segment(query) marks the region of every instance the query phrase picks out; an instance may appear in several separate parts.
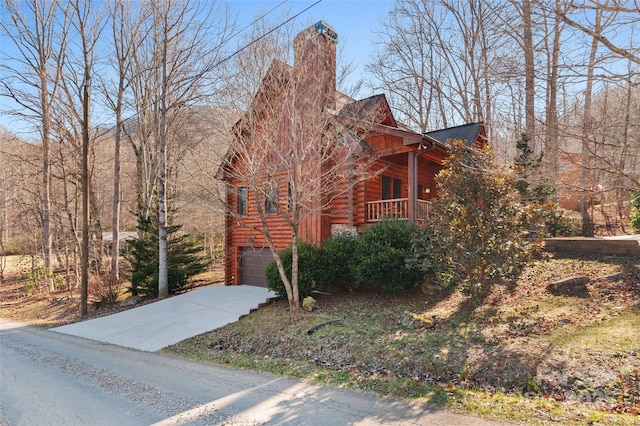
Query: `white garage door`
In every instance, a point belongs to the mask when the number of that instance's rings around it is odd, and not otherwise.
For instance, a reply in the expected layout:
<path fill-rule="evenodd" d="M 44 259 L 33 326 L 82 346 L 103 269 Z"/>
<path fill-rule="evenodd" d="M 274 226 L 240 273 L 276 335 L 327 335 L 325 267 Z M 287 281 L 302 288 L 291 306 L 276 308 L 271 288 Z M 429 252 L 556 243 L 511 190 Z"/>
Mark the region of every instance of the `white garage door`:
<path fill-rule="evenodd" d="M 267 287 L 265 272 L 266 267 L 273 259 L 271 252 L 267 247 L 261 248 L 249 248 L 241 248 L 241 284 L 246 285 L 251 285 L 263 287 Z"/>

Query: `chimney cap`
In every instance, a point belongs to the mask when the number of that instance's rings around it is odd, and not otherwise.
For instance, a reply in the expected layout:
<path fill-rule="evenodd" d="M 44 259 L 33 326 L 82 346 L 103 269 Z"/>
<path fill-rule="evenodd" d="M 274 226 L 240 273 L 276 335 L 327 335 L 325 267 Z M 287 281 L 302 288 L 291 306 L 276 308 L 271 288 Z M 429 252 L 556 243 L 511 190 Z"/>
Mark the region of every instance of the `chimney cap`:
<path fill-rule="evenodd" d="M 336 42 L 338 41 L 338 35 L 336 31 L 328 24 L 325 21 L 321 20 L 314 24 L 314 27 L 317 33 L 326 35 L 328 38 Z"/>
<path fill-rule="evenodd" d="M 294 45 L 297 45 L 306 41 L 313 37 L 316 34 L 324 35 L 330 40 L 337 43 L 338 39 L 338 35 L 336 31 L 329 25 L 323 21 L 319 21 L 299 33 L 294 39 Z"/>

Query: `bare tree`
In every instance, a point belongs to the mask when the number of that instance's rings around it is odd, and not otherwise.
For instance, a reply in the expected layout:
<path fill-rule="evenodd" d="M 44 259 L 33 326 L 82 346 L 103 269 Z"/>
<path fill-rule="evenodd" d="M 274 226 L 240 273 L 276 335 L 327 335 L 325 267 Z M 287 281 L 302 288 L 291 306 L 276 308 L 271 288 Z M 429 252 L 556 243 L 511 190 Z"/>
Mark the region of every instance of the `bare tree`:
<path fill-rule="evenodd" d="M 610 36 L 603 32 L 598 26 L 598 22 L 588 22 L 582 21 L 578 18 L 573 18 L 569 12 L 560 11 L 559 15 L 562 20 L 572 27 L 585 34 L 591 37 L 601 44 L 618 57 L 624 58 L 640 66 L 640 49 L 637 43 L 627 48 L 623 47 L 626 42 L 625 38 L 621 39 L 617 30 L 609 32 Z M 586 14 L 612 14 L 616 16 L 616 20 L 618 25 L 626 27 L 636 27 L 640 22 L 640 6 L 636 0 L 631 1 L 611 0 L 598 0 L 576 1 L 570 1 L 569 11 L 576 12 L 582 12 Z"/>
<path fill-rule="evenodd" d="M 531 0 L 522 0 L 521 5 L 522 33 L 522 45 L 524 57 L 525 81 L 525 125 L 526 133 L 535 141 L 536 137 L 535 114 L 535 57 L 533 41 L 532 16 L 532 9 Z"/>
<path fill-rule="evenodd" d="M 426 2 L 417 1 L 397 2 L 394 9 L 389 12 L 388 20 L 378 33 L 378 50 L 373 61 L 367 68 L 380 83 L 377 87 L 382 87 L 391 93 L 390 101 L 400 112 L 410 124 L 415 126 L 424 132 L 437 123 L 446 126 L 450 119 L 443 105 L 444 100 L 438 92 L 439 83 L 443 80 L 442 62 L 437 59 L 438 37 L 432 30 L 437 26 L 437 9 L 429 6 Z"/>
<path fill-rule="evenodd" d="M 116 72 L 115 82 L 107 83 L 102 83 L 105 98 L 109 107 L 113 111 L 115 120 L 114 135 L 113 182 L 112 231 L 111 262 L 111 276 L 116 283 L 119 279 L 119 241 L 121 202 L 121 147 L 123 135 L 126 131 L 125 112 L 125 96 L 132 80 L 133 58 L 136 49 L 141 40 L 140 31 L 145 18 L 141 8 L 134 9 L 136 4 L 127 3 L 123 0 L 113 0 L 108 5 L 111 28 L 111 44 L 115 57 L 112 65 Z"/>
<path fill-rule="evenodd" d="M 0 127 L 0 164 L 4 164 L 0 172 L 0 282 L 4 281 L 4 273 L 7 265 L 6 250 L 6 243 L 9 243 L 15 233 L 14 226 L 17 227 L 16 221 L 17 216 L 10 213 L 14 208 L 19 193 L 20 183 L 22 180 L 22 176 L 18 175 L 18 167 L 13 167 L 14 163 L 12 156 L 19 152 L 17 137 L 1 126 Z"/>
<path fill-rule="evenodd" d="M 95 132 L 91 124 L 94 68 L 96 61 L 96 46 L 104 26 L 101 11 L 93 8 L 92 3 L 77 0 L 68 3 L 63 11 L 70 25 L 69 32 L 72 36 L 67 46 L 66 61 L 57 65 L 62 68 L 61 83 L 64 112 L 68 120 L 66 123 L 61 122 L 60 133 L 69 135 L 69 141 L 80 146 L 81 156 L 81 177 L 80 184 L 82 197 L 81 222 L 81 316 L 87 315 L 90 250 L 90 229 L 93 222 L 95 228 L 94 234 L 98 251 L 94 258 L 97 266 L 101 264 L 101 244 L 102 238 L 98 205 L 90 202 L 90 198 L 95 198 L 91 186 L 89 156 Z M 78 128 L 76 135 L 70 135 L 69 129 Z M 90 214 L 93 206 L 94 215 Z"/>
<path fill-rule="evenodd" d="M 398 118 L 422 132 L 474 121 L 484 121 L 491 139 L 499 116 L 506 113 L 501 106 L 507 103 L 495 101 L 509 88 L 511 76 L 504 71 L 512 55 L 508 54 L 512 40 L 501 32 L 500 19 L 507 11 L 508 2 L 502 1 L 495 2 L 473 1 L 448 1 L 404 0 L 396 3 L 378 32 L 377 50 L 366 70 L 377 80 L 370 86 L 388 92 L 391 106 L 400 113 Z"/>
<path fill-rule="evenodd" d="M 545 38 L 545 42 L 547 61 L 547 66 L 546 73 L 547 77 L 546 98 L 545 131 L 545 156 L 547 167 L 550 173 L 550 177 L 549 181 L 554 184 L 557 182 L 558 174 L 558 155 L 559 147 L 558 116 L 558 89 L 560 53 L 560 44 L 563 27 L 559 18 L 559 14 L 563 5 L 560 0 L 555 0 L 555 14 L 553 18 L 546 18 L 553 20 L 551 35 Z"/>
<path fill-rule="evenodd" d="M 142 210 L 151 206 L 152 195 L 157 188 L 159 228 L 159 298 L 167 297 L 168 290 L 166 238 L 167 212 L 167 167 L 173 145 L 178 143 L 176 135 L 187 108 L 203 100 L 205 84 L 212 78 L 217 65 L 222 59 L 222 47 L 227 43 L 232 27 L 228 15 L 214 2 L 196 2 L 185 0 L 166 0 L 158 2 L 148 2 L 143 4 L 148 12 L 147 29 L 140 34 L 142 39 L 133 61 L 136 65 L 133 70 L 135 81 L 133 89 L 138 117 L 138 128 L 135 137 L 142 142 L 134 147 L 143 174 L 141 196 Z"/>
<path fill-rule="evenodd" d="M 593 38 L 588 59 L 586 86 L 585 90 L 582 126 L 582 154 L 581 158 L 582 166 L 580 177 L 581 194 L 578 207 L 583 217 L 583 233 L 588 236 L 593 236 L 592 220 L 588 213 L 588 197 L 591 187 L 589 180 L 589 165 L 590 161 L 589 150 L 589 145 L 592 135 L 591 101 L 593 93 L 593 84 L 596 61 L 596 56 L 598 48 L 598 42 L 597 38 Z M 596 18 L 596 30 L 601 32 L 602 26 L 602 12 L 598 10 Z"/>
<path fill-rule="evenodd" d="M 16 54 L 1 63 L 1 67 L 9 77 L 2 80 L 2 95 L 11 99 L 17 108 L 12 112 L 33 125 L 40 135 L 42 146 L 42 154 L 41 215 L 44 267 L 52 269 L 52 237 L 50 211 L 51 207 L 51 193 L 50 148 L 52 139 L 51 130 L 51 111 L 58 95 L 59 84 L 66 45 L 66 35 L 68 28 L 68 22 L 59 20 L 59 2 L 55 0 L 46 1 L 32 0 L 17 1 L 7 0 L 5 4 L 8 19 L 0 21 L 0 26 L 10 43 L 14 45 Z M 53 291 L 53 281 L 49 280 L 49 288 Z"/>
<path fill-rule="evenodd" d="M 320 241 L 317 229 L 332 200 L 348 191 L 358 182 L 370 176 L 369 167 L 374 159 L 365 157 L 366 147 L 362 139 L 375 121 L 377 111 L 358 110 L 344 116 L 336 113 L 335 32 L 323 23 L 318 23 L 299 34 L 294 41 L 295 59 L 293 67 L 277 60 L 273 62 L 247 112 L 234 128 L 236 137 L 221 170 L 227 187 L 226 205 L 229 218 L 244 227 L 258 232 L 264 240 L 255 243 L 269 246 L 288 297 L 291 320 L 296 322 L 301 314 L 298 286 L 298 249 L 300 241 Z M 292 251 L 292 269 L 289 277 L 279 256 L 283 241 L 290 242 Z M 238 209 L 237 202 L 247 207 Z"/>
<path fill-rule="evenodd" d="M 40 146 L 22 138 L 13 132 L 0 128 L 0 158 L 3 166 L 1 173 L 0 188 L 1 220 L 0 231 L 2 235 L 2 246 L 0 252 L 6 249 L 31 255 L 33 269 L 41 264 L 38 260 L 42 245 L 42 224 L 40 188 L 42 170 Z M 45 282 L 46 290 L 50 290 Z"/>

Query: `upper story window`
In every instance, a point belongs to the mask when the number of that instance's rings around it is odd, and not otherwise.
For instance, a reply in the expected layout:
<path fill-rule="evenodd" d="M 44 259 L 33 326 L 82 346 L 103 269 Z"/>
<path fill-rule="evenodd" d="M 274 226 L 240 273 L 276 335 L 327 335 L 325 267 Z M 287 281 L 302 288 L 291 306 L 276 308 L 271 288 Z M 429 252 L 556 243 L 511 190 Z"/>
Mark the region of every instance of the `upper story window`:
<path fill-rule="evenodd" d="M 245 187 L 239 187 L 237 193 L 237 214 L 243 216 L 247 215 L 247 188 Z"/>
<path fill-rule="evenodd" d="M 275 214 L 277 211 L 277 184 L 274 182 L 267 182 L 265 185 L 265 214 Z"/>
<path fill-rule="evenodd" d="M 292 187 L 291 182 L 289 182 L 288 187 L 288 207 L 289 211 L 293 211 L 294 207 L 293 191 Z"/>

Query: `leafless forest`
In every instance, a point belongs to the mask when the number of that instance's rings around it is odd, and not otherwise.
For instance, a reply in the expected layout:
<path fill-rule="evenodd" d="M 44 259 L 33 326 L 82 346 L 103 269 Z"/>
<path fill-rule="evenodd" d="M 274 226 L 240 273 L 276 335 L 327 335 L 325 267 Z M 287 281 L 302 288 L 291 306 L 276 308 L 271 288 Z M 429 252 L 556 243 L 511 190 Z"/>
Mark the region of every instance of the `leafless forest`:
<path fill-rule="evenodd" d="M 125 231 L 136 231 L 137 217 L 158 216 L 162 252 L 162 231 L 169 223 L 182 224 L 184 231 L 198 235 L 213 260 L 220 257 L 224 234 L 220 187 L 214 176 L 230 144 L 231 128 L 245 110 L 274 59 L 290 62 L 292 36 L 308 23 L 285 22 L 288 16 L 262 16 L 240 36 L 234 15 L 217 3 L 191 0 L 159 1 L 1 0 L 0 30 L 4 44 L 0 58 L 0 94 L 12 106 L 1 112 L 19 119 L 21 128 L 0 128 L 0 254 L 23 253 L 43 258 L 45 268 L 61 268 L 69 282 L 85 285 L 91 276 L 121 280 L 117 244 L 109 254 L 103 236 L 116 239 Z M 627 232 L 630 192 L 640 191 L 640 7 L 637 0 L 493 0 L 399 0 L 381 20 L 366 74 L 351 76 L 349 58 L 338 54 L 337 83 L 346 95 L 361 97 L 384 92 L 403 123 L 422 132 L 482 120 L 487 128 L 489 141 L 503 162 L 512 163 L 516 155 L 515 142 L 523 132 L 531 136 L 535 153 L 542 154 L 546 179 L 557 188 L 558 203 L 587 217 L 604 214 L 606 225 L 594 232 Z"/>

